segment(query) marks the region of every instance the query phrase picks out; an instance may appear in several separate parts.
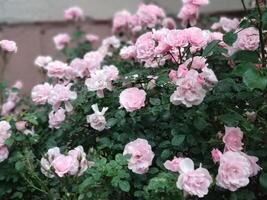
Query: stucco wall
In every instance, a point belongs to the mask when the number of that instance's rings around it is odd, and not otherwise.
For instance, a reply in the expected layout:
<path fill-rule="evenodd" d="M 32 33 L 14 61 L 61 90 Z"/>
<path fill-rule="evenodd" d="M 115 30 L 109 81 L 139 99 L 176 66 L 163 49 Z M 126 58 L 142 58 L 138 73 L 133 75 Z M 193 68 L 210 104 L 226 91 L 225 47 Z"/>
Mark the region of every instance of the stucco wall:
<path fill-rule="evenodd" d="M 142 1 L 140 0 L 0 0 L 0 23 L 6 22 L 11 23 L 29 22 L 56 21 L 60 21 L 63 19 L 62 12 L 67 8 L 74 5 L 77 5 L 83 8 L 87 16 L 97 20 L 106 20 L 111 19 L 114 13 L 115 12 L 122 9 L 127 9 L 131 11 L 135 11 L 137 7 Z M 241 9 L 242 5 L 240 0 L 210 0 L 210 5 L 203 8 L 202 12 L 207 12 L 228 11 Z M 143 0 L 147 3 L 150 2 L 154 2 L 160 5 L 166 9 L 169 14 L 176 14 L 181 6 L 183 0 Z"/>

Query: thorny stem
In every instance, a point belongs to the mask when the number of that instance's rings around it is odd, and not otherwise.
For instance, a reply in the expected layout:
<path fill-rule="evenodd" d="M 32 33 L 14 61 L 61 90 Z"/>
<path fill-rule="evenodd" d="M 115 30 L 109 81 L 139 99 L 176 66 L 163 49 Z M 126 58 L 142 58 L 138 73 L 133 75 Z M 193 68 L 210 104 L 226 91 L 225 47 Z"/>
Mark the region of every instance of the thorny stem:
<path fill-rule="evenodd" d="M 258 30 L 259 28 L 260 44 L 262 45 L 260 45 L 262 57 L 262 64 L 265 65 L 266 63 L 265 53 L 264 46 L 265 46 L 264 43 L 263 33 L 262 29 L 263 31 L 262 16 L 262 12 L 259 2 L 259 0 L 256 0 L 256 5 L 259 15 L 260 20 L 259 21 Z"/>

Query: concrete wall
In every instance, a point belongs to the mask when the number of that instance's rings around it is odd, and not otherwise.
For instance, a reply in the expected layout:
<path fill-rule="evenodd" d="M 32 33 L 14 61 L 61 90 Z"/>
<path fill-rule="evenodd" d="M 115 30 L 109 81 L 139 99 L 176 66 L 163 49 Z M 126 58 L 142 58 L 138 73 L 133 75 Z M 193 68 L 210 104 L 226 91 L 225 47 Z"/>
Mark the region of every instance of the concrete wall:
<path fill-rule="evenodd" d="M 11 23 L 53 21 L 58 21 L 63 20 L 63 11 L 70 6 L 77 5 L 83 8 L 87 16 L 94 19 L 99 20 L 106 20 L 111 19 L 114 13 L 115 12 L 122 9 L 127 9 L 133 12 L 142 1 L 140 0 L 0 0 L 0 23 L 6 22 Z M 226 11 L 237 10 L 242 9 L 242 5 L 240 0 L 210 0 L 210 5 L 203 8 L 203 12 L 209 12 Z M 168 13 L 173 14 L 177 14 L 178 11 L 182 4 L 182 0 L 143 0 L 147 3 L 150 2 L 154 2 L 160 5 L 166 9 Z"/>

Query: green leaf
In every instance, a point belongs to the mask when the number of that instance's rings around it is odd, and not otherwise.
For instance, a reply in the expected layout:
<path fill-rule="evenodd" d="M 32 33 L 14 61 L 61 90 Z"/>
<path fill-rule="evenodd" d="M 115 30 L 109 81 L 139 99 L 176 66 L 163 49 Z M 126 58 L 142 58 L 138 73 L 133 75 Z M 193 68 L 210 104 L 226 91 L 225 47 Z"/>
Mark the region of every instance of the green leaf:
<path fill-rule="evenodd" d="M 260 184 L 263 188 L 267 189 L 267 173 L 262 173 L 260 176 L 259 180 Z"/>
<path fill-rule="evenodd" d="M 109 120 L 108 118 L 107 125 L 108 127 L 112 127 L 117 123 L 117 119 L 115 118 L 110 118 Z"/>
<path fill-rule="evenodd" d="M 261 74 L 260 73 L 258 70 L 252 68 L 248 70 L 243 74 L 243 81 L 247 87 L 248 86 L 251 89 L 259 89 L 264 90 L 266 88 L 267 84 L 267 77 Z"/>
<path fill-rule="evenodd" d="M 150 98 L 149 101 L 152 105 L 156 106 L 161 104 L 161 103 L 160 99 L 156 98 Z"/>
<path fill-rule="evenodd" d="M 244 73 L 248 70 L 252 68 L 255 68 L 255 64 L 251 63 L 241 63 L 235 67 L 232 72 L 232 74 L 238 76 L 242 77 Z"/>
<path fill-rule="evenodd" d="M 119 187 L 122 191 L 126 192 L 129 192 L 130 190 L 130 185 L 128 181 L 120 181 L 119 183 Z"/>
<path fill-rule="evenodd" d="M 184 141 L 185 139 L 185 135 L 175 135 L 172 140 L 172 142 L 171 140 L 172 145 L 176 146 L 180 146 Z"/>
<path fill-rule="evenodd" d="M 232 59 L 236 62 L 247 62 L 258 63 L 259 61 L 258 54 L 254 51 L 239 51 L 237 52 L 232 55 Z"/>
<path fill-rule="evenodd" d="M 267 24 L 267 12 L 265 12 L 262 16 L 262 21 L 264 26 L 266 26 Z"/>
<path fill-rule="evenodd" d="M 210 43 L 209 43 L 205 49 L 204 50 L 202 56 L 205 57 L 210 55 L 211 53 L 212 55 L 212 51 L 218 47 L 218 45 L 219 41 L 214 41 Z"/>
<path fill-rule="evenodd" d="M 236 34 L 232 32 L 230 32 L 226 33 L 223 37 L 223 41 L 227 44 L 231 46 L 232 46 L 232 44 L 236 41 L 237 37 L 237 34 Z"/>

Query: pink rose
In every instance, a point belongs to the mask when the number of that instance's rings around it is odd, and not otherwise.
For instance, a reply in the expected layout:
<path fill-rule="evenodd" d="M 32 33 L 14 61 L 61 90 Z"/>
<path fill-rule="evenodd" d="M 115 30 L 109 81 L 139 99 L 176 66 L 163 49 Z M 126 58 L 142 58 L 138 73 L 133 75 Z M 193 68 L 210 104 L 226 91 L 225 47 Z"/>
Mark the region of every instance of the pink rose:
<path fill-rule="evenodd" d="M 6 121 L 0 121 L 0 137 L 6 139 L 8 139 L 11 135 L 11 125 Z"/>
<path fill-rule="evenodd" d="M 60 79 L 64 78 L 66 69 L 68 68 L 68 65 L 67 64 L 60 61 L 56 60 L 57 61 L 49 62 L 46 68 L 47 69 L 47 73 L 48 77 L 60 78 Z"/>
<path fill-rule="evenodd" d="M 199 6 L 192 4 L 184 4 L 181 9 L 179 13 L 178 14 L 178 18 L 182 20 L 182 26 L 186 27 L 189 23 L 192 27 L 193 26 L 196 24 L 197 19 L 199 15 Z"/>
<path fill-rule="evenodd" d="M 23 87 L 23 82 L 19 80 L 17 80 L 12 86 L 12 88 L 14 88 L 18 90 L 21 90 Z"/>
<path fill-rule="evenodd" d="M 206 37 L 204 32 L 199 28 L 195 27 L 191 27 L 191 28 L 186 29 L 186 31 L 188 35 L 188 40 L 190 44 L 194 47 L 198 49 L 200 49 L 207 45 L 207 40 L 208 38 Z"/>
<path fill-rule="evenodd" d="M 12 53 L 16 53 L 18 48 L 17 47 L 16 43 L 14 41 L 6 40 L 1 40 L 0 42 L 0 46 L 2 50 L 8 52 Z"/>
<path fill-rule="evenodd" d="M 187 60 L 186 60 L 184 64 L 187 66 L 189 66 L 194 69 L 202 69 L 208 65 L 206 63 L 207 59 L 205 58 L 200 56 L 196 56 L 192 58 L 190 58 Z"/>
<path fill-rule="evenodd" d="M 169 73 L 169 78 L 174 84 L 178 79 L 177 71 L 173 70 L 172 69 Z"/>
<path fill-rule="evenodd" d="M 152 58 L 154 55 L 154 50 L 156 46 L 156 44 L 153 38 L 153 34 L 150 32 L 148 32 L 140 36 L 137 40 L 135 45 L 136 49 L 136 57 L 141 60 L 144 60 Z"/>
<path fill-rule="evenodd" d="M 58 155 L 60 156 L 58 156 L 52 161 L 52 165 L 54 169 L 56 174 L 60 177 L 62 177 L 69 172 L 72 167 L 74 163 L 74 160 L 72 156 Z"/>
<path fill-rule="evenodd" d="M 180 158 L 174 157 L 173 160 L 168 160 L 164 163 L 164 167 L 169 170 L 173 172 L 180 172 L 180 162 L 185 158 Z"/>
<path fill-rule="evenodd" d="M 88 34 L 85 36 L 87 41 L 91 43 L 94 43 L 98 41 L 99 40 L 99 36 L 94 34 Z"/>
<path fill-rule="evenodd" d="M 249 28 L 244 29 L 238 32 L 237 36 L 237 40 L 236 41 L 233 45 L 235 48 L 239 48 L 239 49 L 243 50 L 256 51 L 254 50 L 258 49 L 260 40 L 259 37 L 259 33 L 257 29 L 253 27 L 249 27 Z"/>
<path fill-rule="evenodd" d="M 53 37 L 53 40 L 57 49 L 60 50 L 64 49 L 66 46 L 67 45 L 69 44 L 71 40 L 70 36 L 66 33 L 62 33 L 60 34 L 59 34 Z"/>
<path fill-rule="evenodd" d="M 128 27 L 128 23 L 131 16 L 131 13 L 130 12 L 126 10 L 123 10 L 114 14 L 116 15 L 114 16 L 113 21 L 112 32 L 117 32 L 122 30 L 123 29 L 127 29 Z"/>
<path fill-rule="evenodd" d="M 136 57 L 136 50 L 135 46 L 131 45 L 133 46 L 123 47 L 120 51 L 120 55 L 122 59 L 127 60 L 132 59 Z"/>
<path fill-rule="evenodd" d="M 1 114 L 2 116 L 6 116 L 10 114 L 11 111 L 15 108 L 16 104 L 16 103 L 12 101 L 9 101 L 5 102 L 2 106 L 1 110 Z"/>
<path fill-rule="evenodd" d="M 177 74 L 178 78 L 182 78 L 186 76 L 187 75 L 189 71 L 186 65 L 182 64 L 178 67 L 178 69 Z"/>
<path fill-rule="evenodd" d="M 232 19 L 225 17 L 221 17 L 218 23 L 214 23 L 211 28 L 211 29 L 215 30 L 220 29 L 220 28 L 226 32 L 228 32 L 237 30 L 238 27 L 240 22 L 239 21 L 237 18 Z"/>
<path fill-rule="evenodd" d="M 35 104 L 44 105 L 47 101 L 53 88 L 53 86 L 48 83 L 43 83 L 45 84 L 41 84 L 34 86 L 31 92 L 31 96 L 32 100 Z"/>
<path fill-rule="evenodd" d="M 91 73 L 91 77 L 87 79 L 86 78 L 85 85 L 86 85 L 88 90 L 91 91 L 96 91 L 99 93 L 97 93 L 100 98 L 104 97 L 104 95 L 103 90 L 107 88 L 111 90 L 111 84 L 107 73 L 103 70 L 96 70 Z"/>
<path fill-rule="evenodd" d="M 174 19 L 170 17 L 166 17 L 168 18 L 164 18 L 162 22 L 162 26 L 165 28 L 169 29 L 170 30 L 176 29 L 176 23 Z"/>
<path fill-rule="evenodd" d="M 212 156 L 212 158 L 214 162 L 215 163 L 219 162 L 222 155 L 222 152 L 217 149 L 213 149 L 211 152 Z"/>
<path fill-rule="evenodd" d="M 89 64 L 84 60 L 79 58 L 75 58 L 75 59 L 71 61 L 70 65 L 71 69 L 72 67 L 76 73 L 77 76 L 81 78 L 86 77 L 84 76 L 89 76 L 89 72 L 87 68 L 87 64 Z"/>
<path fill-rule="evenodd" d="M 103 111 L 99 111 L 98 105 L 96 104 L 95 104 L 91 106 L 94 112 L 94 114 L 88 115 L 87 118 L 87 122 L 91 124 L 89 125 L 94 129 L 98 131 L 103 131 L 105 129 L 106 125 L 106 120 L 104 115 L 105 113 L 108 109 L 109 108 L 105 107 L 101 110 Z"/>
<path fill-rule="evenodd" d="M 119 77 L 119 71 L 117 67 L 113 65 L 108 65 L 110 66 L 103 66 L 103 69 L 102 69 L 106 75 L 108 80 L 109 81 L 113 81 L 118 79 Z"/>
<path fill-rule="evenodd" d="M 236 191 L 236 190 L 249 184 L 249 178 L 252 172 L 251 165 L 248 159 L 244 156 L 238 152 L 227 151 L 221 156 L 220 161 L 220 165 L 218 170 L 218 174 L 216 178 L 216 184 L 221 187 L 227 189 L 231 191 Z"/>
<path fill-rule="evenodd" d="M 65 120 L 65 110 L 61 108 L 60 108 L 56 111 L 51 111 L 49 114 L 49 126 L 50 128 L 54 128 L 58 129 L 59 128 L 61 123 Z"/>
<path fill-rule="evenodd" d="M 123 155 L 131 155 L 131 157 L 128 161 L 128 168 L 134 172 L 135 173 L 139 174 L 143 174 L 147 172 L 149 167 L 152 163 L 153 157 L 154 159 L 154 154 L 152 151 L 151 147 L 148 142 L 147 140 L 138 138 L 138 139 L 135 140 L 127 144 L 124 149 Z"/>
<path fill-rule="evenodd" d="M 136 110 L 140 109 L 145 106 L 146 94 L 146 92 L 135 87 L 131 87 L 133 88 L 129 88 L 122 91 L 119 97 L 120 105 L 125 108 L 128 112 L 132 112 Z"/>
<path fill-rule="evenodd" d="M 204 168 L 200 167 L 199 168 L 195 170 L 194 168 L 194 164 L 192 160 L 188 158 L 183 158 L 180 162 L 181 173 L 178 179 L 176 184 L 178 189 L 184 190 L 186 192 L 191 195 L 195 195 L 201 198 L 208 194 L 208 189 L 212 182 L 212 178 L 208 171 Z"/>
<path fill-rule="evenodd" d="M 19 131 L 24 131 L 26 128 L 27 122 L 25 121 L 19 121 L 15 123 L 16 129 Z"/>
<path fill-rule="evenodd" d="M 172 47 L 180 47 L 178 48 L 184 47 L 188 45 L 188 40 L 186 31 L 182 30 L 171 30 L 167 35 L 166 40 L 167 44 L 171 46 Z"/>
<path fill-rule="evenodd" d="M 5 146 L 0 146 L 0 163 L 7 159 L 9 154 L 8 148 Z"/>
<path fill-rule="evenodd" d="M 47 65 L 51 62 L 52 62 L 52 58 L 49 56 L 39 56 L 35 59 L 34 63 L 35 65 L 41 68 L 42 68 L 46 69 Z"/>
<path fill-rule="evenodd" d="M 240 151 L 244 148 L 242 147 L 243 145 L 242 141 L 243 137 L 243 133 L 240 129 L 239 127 L 226 127 L 225 125 L 225 134 L 223 138 L 223 142 L 225 143 L 225 151 Z"/>
<path fill-rule="evenodd" d="M 100 52 L 96 51 L 93 51 L 89 52 L 84 55 L 84 59 L 87 63 L 87 68 L 89 72 L 94 71 L 92 70 L 100 69 L 101 65 L 102 62 L 104 58 L 102 54 Z"/>
<path fill-rule="evenodd" d="M 54 176 L 54 174 L 51 169 L 52 165 L 51 164 L 54 159 L 58 156 L 62 154 L 60 154 L 60 149 L 57 147 L 53 147 L 55 148 L 50 148 L 46 154 L 45 153 L 44 157 L 42 157 L 40 162 L 41 168 L 41 172 L 46 176 L 50 178 L 53 178 Z"/>
<path fill-rule="evenodd" d="M 213 70 L 208 68 L 209 67 L 205 67 L 202 69 L 202 73 L 200 75 L 204 77 L 205 81 L 205 89 L 210 90 L 218 83 L 218 80 Z"/>
<path fill-rule="evenodd" d="M 85 19 L 83 10 L 79 7 L 76 6 L 72 7 L 71 7 L 65 10 L 64 13 L 64 19 L 68 21 L 83 21 Z"/>

